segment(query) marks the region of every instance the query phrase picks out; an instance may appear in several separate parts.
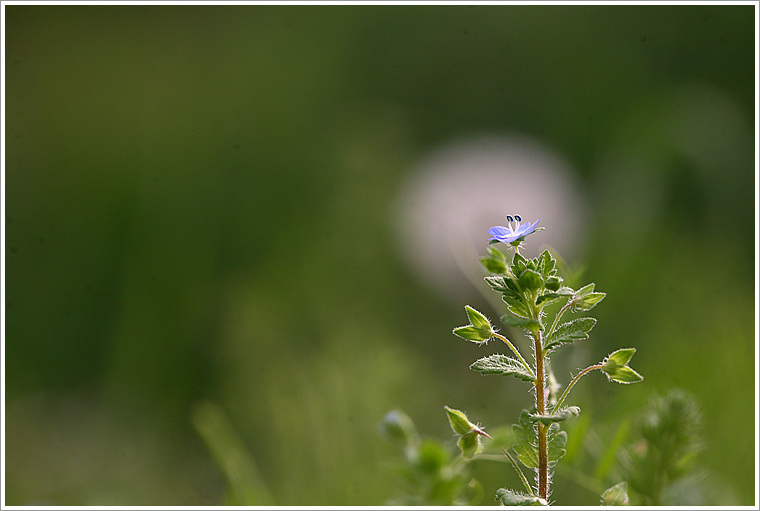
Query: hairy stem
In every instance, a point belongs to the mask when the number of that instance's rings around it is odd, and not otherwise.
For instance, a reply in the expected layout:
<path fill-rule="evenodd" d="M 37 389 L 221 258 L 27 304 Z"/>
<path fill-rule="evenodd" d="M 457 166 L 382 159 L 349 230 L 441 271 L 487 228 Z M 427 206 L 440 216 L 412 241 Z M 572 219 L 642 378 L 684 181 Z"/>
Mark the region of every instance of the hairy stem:
<path fill-rule="evenodd" d="M 532 373 L 532 368 L 528 364 L 514 345 L 505 337 L 499 334 L 494 332 L 492 335 L 506 343 L 519 359 L 523 365 L 528 371 Z"/>
<path fill-rule="evenodd" d="M 548 471 L 547 438 L 548 426 L 543 425 L 540 421 L 537 423 L 538 443 L 538 456 L 539 460 L 538 475 L 538 489 L 539 497 L 546 500 L 548 492 Z M 537 414 L 544 415 L 546 411 L 545 403 L 546 399 L 545 392 L 544 357 L 542 346 L 541 337 L 541 331 L 537 330 L 534 335 L 536 367 L 536 378 L 535 382 L 536 394 L 536 406 Z"/>
<path fill-rule="evenodd" d="M 597 364 L 588 367 L 584 369 L 575 376 L 571 381 L 557 402 L 554 408 L 559 409 L 562 404 L 572 388 L 577 382 L 580 378 L 592 370 L 601 369 L 602 365 L 601 364 Z"/>
<path fill-rule="evenodd" d="M 568 300 L 567 304 L 564 306 L 562 308 L 557 314 L 547 334 L 547 338 L 551 336 L 560 320 L 562 316 L 571 305 L 573 300 Z"/>

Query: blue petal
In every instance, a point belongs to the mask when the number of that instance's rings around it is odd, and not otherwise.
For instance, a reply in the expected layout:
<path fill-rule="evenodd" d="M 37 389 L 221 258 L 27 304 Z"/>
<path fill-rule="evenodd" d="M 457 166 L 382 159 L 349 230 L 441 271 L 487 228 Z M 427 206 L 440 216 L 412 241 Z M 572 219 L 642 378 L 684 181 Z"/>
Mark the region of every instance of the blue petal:
<path fill-rule="evenodd" d="M 492 235 L 492 236 L 499 237 L 506 236 L 512 233 L 512 230 L 508 228 L 501 226 L 495 226 L 488 229 L 488 233 Z"/>

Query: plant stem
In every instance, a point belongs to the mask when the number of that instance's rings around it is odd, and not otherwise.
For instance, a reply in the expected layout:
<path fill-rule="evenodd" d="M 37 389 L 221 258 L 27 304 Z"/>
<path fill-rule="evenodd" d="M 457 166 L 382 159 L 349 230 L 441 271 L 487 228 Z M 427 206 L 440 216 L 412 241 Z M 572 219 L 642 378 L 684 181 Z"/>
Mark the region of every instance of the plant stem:
<path fill-rule="evenodd" d="M 532 368 L 528 364 L 514 345 L 505 337 L 499 334 L 494 332 L 492 335 L 506 343 L 519 359 L 523 365 L 529 372 L 533 373 Z"/>
<path fill-rule="evenodd" d="M 548 492 L 548 470 L 547 447 L 547 434 L 548 426 L 543 425 L 540 421 L 537 423 L 538 443 L 538 456 L 539 460 L 538 475 L 538 487 L 539 497 L 546 501 Z M 537 414 L 544 415 L 546 411 L 545 406 L 545 387 L 544 364 L 544 357 L 541 339 L 541 331 L 537 329 L 534 335 L 536 367 L 536 378 L 535 382 L 536 394 L 536 406 Z"/>
<path fill-rule="evenodd" d="M 601 369 L 602 365 L 601 364 L 597 364 L 588 367 L 584 369 L 575 376 L 571 381 L 557 402 L 554 408 L 555 410 L 559 408 L 572 388 L 582 376 L 593 370 Z"/>
<path fill-rule="evenodd" d="M 565 312 L 572 304 L 572 300 L 568 300 L 568 303 L 564 306 L 562 308 L 557 314 L 547 334 L 549 338 L 554 331 L 560 319 Z"/>

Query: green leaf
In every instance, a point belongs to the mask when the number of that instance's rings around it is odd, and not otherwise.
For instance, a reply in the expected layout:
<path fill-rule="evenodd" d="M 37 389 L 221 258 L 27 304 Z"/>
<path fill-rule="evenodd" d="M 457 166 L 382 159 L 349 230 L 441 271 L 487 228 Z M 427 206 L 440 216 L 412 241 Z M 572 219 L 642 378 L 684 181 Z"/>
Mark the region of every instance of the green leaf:
<path fill-rule="evenodd" d="M 545 302 L 548 302 L 543 305 L 545 305 L 552 302 L 560 297 L 560 295 L 556 293 L 547 293 L 538 297 L 536 301 L 536 305 L 540 305 Z"/>
<path fill-rule="evenodd" d="M 556 267 L 556 262 L 548 250 L 544 250 L 537 258 L 537 264 L 536 268 L 541 275 L 546 279 L 546 278 L 554 276 L 557 272 Z"/>
<path fill-rule="evenodd" d="M 492 273 L 502 274 L 506 273 L 507 266 L 506 265 L 506 257 L 501 251 L 496 248 L 491 246 L 486 247 L 487 256 L 480 258 L 480 261 L 486 269 L 488 271 Z"/>
<path fill-rule="evenodd" d="M 529 330 L 533 330 L 537 327 L 540 327 L 540 321 L 530 318 L 526 318 L 505 314 L 500 317 L 500 319 L 504 325 L 512 327 L 516 327 L 525 328 Z"/>
<path fill-rule="evenodd" d="M 497 260 L 506 263 L 506 257 L 504 253 L 496 248 L 489 245 L 486 249 L 487 254 L 489 258 Z"/>
<path fill-rule="evenodd" d="M 535 271 L 530 269 L 526 269 L 520 276 L 518 281 L 523 290 L 534 291 L 540 289 L 543 285 L 543 280 L 540 274 Z"/>
<path fill-rule="evenodd" d="M 503 276 L 487 276 L 483 279 L 491 286 L 491 288 L 500 293 L 511 292 L 511 290 L 507 282 L 510 281 L 509 277 Z"/>
<path fill-rule="evenodd" d="M 518 316 L 526 318 L 530 318 L 530 310 L 527 306 L 522 298 L 514 295 L 503 294 L 502 297 L 503 301 L 507 304 L 509 311 Z"/>
<path fill-rule="evenodd" d="M 471 323 L 471 325 L 483 332 L 492 332 L 490 321 L 481 313 L 473 308 L 469 306 L 464 306 Z"/>
<path fill-rule="evenodd" d="M 505 506 L 547 506 L 548 504 L 545 500 L 540 497 L 510 490 L 503 488 L 499 488 L 496 493 L 496 500 L 501 504 Z"/>
<path fill-rule="evenodd" d="M 629 506 L 628 489 L 627 482 L 623 481 L 605 490 L 601 495 L 601 504 L 607 506 Z"/>
<path fill-rule="evenodd" d="M 559 425 L 555 423 L 550 426 L 547 435 L 547 460 L 550 462 L 555 462 L 562 458 L 566 452 L 565 447 L 567 443 L 567 432 L 559 430 Z"/>
<path fill-rule="evenodd" d="M 571 296 L 575 294 L 575 292 L 572 288 L 565 286 L 563 286 L 556 290 L 557 294 L 561 295 L 562 296 Z"/>
<path fill-rule="evenodd" d="M 572 298 L 573 309 L 576 311 L 586 311 L 590 310 L 600 302 L 607 294 L 599 292 L 594 292 L 595 283 L 590 283 L 577 291 Z"/>
<path fill-rule="evenodd" d="M 516 359 L 500 354 L 494 354 L 482 358 L 473 363 L 470 368 L 479 372 L 484 375 L 488 374 L 511 375 L 523 380 L 531 382 L 535 381 L 535 375 L 529 371 Z"/>
<path fill-rule="evenodd" d="M 519 277 L 522 273 L 527 267 L 527 260 L 523 256 L 518 253 L 515 253 L 512 260 L 511 268 L 512 272 L 515 276 Z"/>
<path fill-rule="evenodd" d="M 547 339 L 544 345 L 544 349 L 550 350 L 555 349 L 561 345 L 579 340 L 587 339 L 590 331 L 595 325 L 597 321 L 595 318 L 585 317 L 568 322 L 562 324 L 553 331 Z"/>
<path fill-rule="evenodd" d="M 606 373 L 609 379 L 618 383 L 627 384 L 640 382 L 644 379 L 641 375 L 631 368 L 627 366 L 617 368 L 614 372 Z"/>
<path fill-rule="evenodd" d="M 545 278 L 545 284 L 544 284 L 546 288 L 547 289 L 551 291 L 557 291 L 560 287 L 560 285 L 561 279 L 555 276 L 551 276 L 547 278 Z"/>
<path fill-rule="evenodd" d="M 552 423 L 563 421 L 571 417 L 578 416 L 580 412 L 580 408 L 576 406 L 567 406 L 569 407 L 564 407 L 550 414 L 545 414 L 541 415 L 537 414 L 531 414 L 531 419 L 542 422 L 545 425 L 549 425 Z"/>
<path fill-rule="evenodd" d="M 507 265 L 503 262 L 499 261 L 486 257 L 480 258 L 480 262 L 485 268 L 488 272 L 496 274 L 502 274 L 506 273 Z"/>
<path fill-rule="evenodd" d="M 488 335 L 483 335 L 482 331 L 472 326 L 464 326 L 453 329 L 453 333 L 456 335 L 466 340 L 474 342 L 481 343 L 487 341 L 492 336 Z"/>
<path fill-rule="evenodd" d="M 609 367 L 616 366 L 623 366 L 627 365 L 630 360 L 637 350 L 634 348 L 627 348 L 625 349 L 620 349 L 614 352 L 607 357 L 604 362 L 604 365 Z"/>
<path fill-rule="evenodd" d="M 636 350 L 635 348 L 627 348 L 618 350 L 609 355 L 602 363 L 601 369 L 607 376 L 609 380 L 625 384 L 640 382 L 644 379 L 639 373 L 627 366 L 629 362 Z"/>
<path fill-rule="evenodd" d="M 482 451 L 483 447 L 480 440 L 480 436 L 477 432 L 472 432 L 462 436 L 457 443 L 464 457 L 471 458 Z"/>
<path fill-rule="evenodd" d="M 575 294 L 576 296 L 580 298 L 584 297 L 590 293 L 593 292 L 595 286 L 594 282 L 589 284 L 579 289 Z"/>
<path fill-rule="evenodd" d="M 606 293 L 598 292 L 590 293 L 578 301 L 574 306 L 574 310 L 586 311 L 590 310 L 594 307 L 606 297 Z"/>
<path fill-rule="evenodd" d="M 512 447 L 521 462 L 528 468 L 538 468 L 539 464 L 537 450 L 535 445 L 536 435 L 536 430 L 534 425 L 530 419 L 530 412 L 523 410 L 519 418 L 518 423 L 513 425 L 512 428 L 515 443 Z"/>
<path fill-rule="evenodd" d="M 445 410 L 452 429 L 457 435 L 464 435 L 474 431 L 474 430 L 479 429 L 469 420 L 464 412 L 445 406 Z"/>

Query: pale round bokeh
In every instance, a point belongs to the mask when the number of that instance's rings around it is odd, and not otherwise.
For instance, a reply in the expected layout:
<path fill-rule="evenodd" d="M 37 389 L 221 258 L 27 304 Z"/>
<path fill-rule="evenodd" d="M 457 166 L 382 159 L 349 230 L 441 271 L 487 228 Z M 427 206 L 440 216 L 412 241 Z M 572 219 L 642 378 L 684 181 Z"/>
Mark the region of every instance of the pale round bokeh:
<path fill-rule="evenodd" d="M 506 225 L 506 215 L 520 215 L 525 222 L 540 219 L 539 225 L 546 228 L 527 237 L 521 253 L 529 257 L 537 255 L 545 248 L 555 250 L 566 260 L 571 261 L 582 241 L 585 231 L 587 208 L 579 190 L 576 174 L 566 160 L 545 145 L 527 137 L 488 135 L 453 141 L 431 153 L 410 170 L 400 189 L 393 217 L 402 256 L 431 288 L 457 300 L 471 296 L 478 290 L 483 273 L 478 258 L 484 255 L 489 236 L 486 230 L 495 225 Z M 514 253 L 508 249 L 509 258 Z"/>

